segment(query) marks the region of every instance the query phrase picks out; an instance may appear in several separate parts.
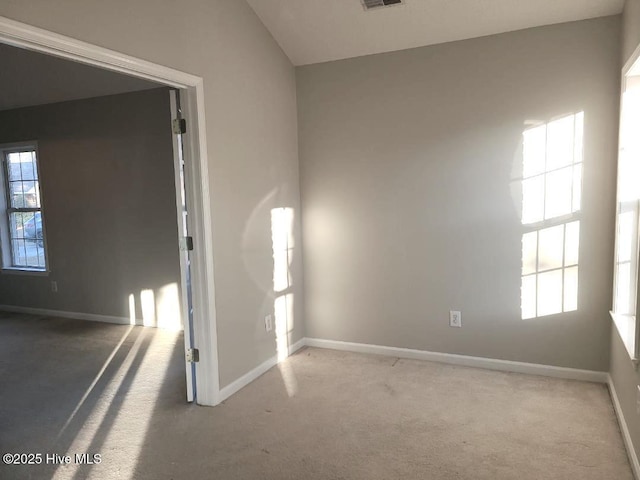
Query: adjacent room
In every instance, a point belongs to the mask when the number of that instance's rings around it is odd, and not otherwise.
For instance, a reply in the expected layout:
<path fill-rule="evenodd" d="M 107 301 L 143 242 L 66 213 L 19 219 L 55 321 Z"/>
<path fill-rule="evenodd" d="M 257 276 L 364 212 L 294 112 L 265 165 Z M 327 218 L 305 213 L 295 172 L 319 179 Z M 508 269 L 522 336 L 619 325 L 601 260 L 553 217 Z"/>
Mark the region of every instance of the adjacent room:
<path fill-rule="evenodd" d="M 640 324 L 637 320 L 640 230 L 640 0 L 544 0 L 539 2 L 408 0 L 192 0 L 185 2 L 68 1 L 58 4 L 30 1 L 0 3 L 0 152 L 2 156 L 0 214 L 0 478 L 95 479 L 219 478 L 224 479 L 640 479 Z"/>

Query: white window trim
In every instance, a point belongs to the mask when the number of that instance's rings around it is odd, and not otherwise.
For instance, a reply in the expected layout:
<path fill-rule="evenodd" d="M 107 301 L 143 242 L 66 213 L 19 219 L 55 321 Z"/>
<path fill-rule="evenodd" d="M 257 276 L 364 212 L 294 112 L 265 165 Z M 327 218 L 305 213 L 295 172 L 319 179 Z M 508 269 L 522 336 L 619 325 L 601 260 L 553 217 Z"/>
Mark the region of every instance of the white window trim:
<path fill-rule="evenodd" d="M 40 167 L 40 159 L 37 140 L 25 141 L 0 144 L 0 160 L 3 164 L 0 170 L 1 193 L 0 197 L 0 226 L 0 258 L 2 262 L 0 273 L 16 275 L 47 276 L 50 274 L 50 262 L 47 245 L 46 225 L 44 201 L 42 193 L 42 181 Z M 18 151 L 21 150 L 34 150 L 36 153 L 36 163 L 38 171 L 38 179 L 40 191 L 40 210 L 43 220 L 43 237 L 45 261 L 45 268 L 42 269 L 25 266 L 11 266 L 12 262 L 10 242 L 10 230 L 7 212 L 7 194 L 6 167 L 4 163 L 5 152 L 10 151 Z"/>
<path fill-rule="evenodd" d="M 621 314 L 615 311 L 615 304 L 617 285 L 616 269 L 617 267 L 618 221 L 618 209 L 621 202 L 616 197 L 615 224 L 615 243 L 613 263 L 614 269 L 612 304 L 612 309 L 610 315 L 617 330 L 624 344 L 636 371 L 640 365 L 640 330 L 638 322 L 638 298 L 640 298 L 640 279 L 636 279 L 636 292 L 631 292 L 635 297 L 634 301 L 636 306 L 636 315 Z M 640 75 L 640 46 L 638 46 L 626 63 L 622 69 L 620 95 L 620 131 L 622 134 L 622 117 L 623 97 L 626 90 L 626 85 L 627 77 Z M 640 245 L 636 243 L 635 253 L 637 262 L 640 255 Z M 620 135 L 618 143 L 618 153 L 622 147 Z M 618 165 L 621 157 L 619 152 L 617 161 Z M 616 180 L 616 190 L 618 190 L 618 185 Z M 639 226 L 636 218 L 636 226 Z"/>

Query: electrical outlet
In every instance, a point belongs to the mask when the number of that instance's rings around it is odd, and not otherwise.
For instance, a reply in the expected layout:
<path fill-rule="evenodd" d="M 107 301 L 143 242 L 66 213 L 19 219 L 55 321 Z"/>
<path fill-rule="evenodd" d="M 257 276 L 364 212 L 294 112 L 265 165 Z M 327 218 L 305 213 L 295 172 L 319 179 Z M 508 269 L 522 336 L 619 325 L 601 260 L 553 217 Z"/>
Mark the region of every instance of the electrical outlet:
<path fill-rule="evenodd" d="M 51 281 L 51 290 L 53 293 L 57 293 L 58 292 L 58 288 L 57 281 Z"/>
<path fill-rule="evenodd" d="M 273 316 L 270 314 L 269 314 L 264 317 L 265 328 L 266 332 L 271 332 L 273 329 Z"/>
<path fill-rule="evenodd" d="M 455 311 L 451 310 L 450 313 L 449 324 L 450 322 L 450 327 L 458 327 L 458 328 L 462 327 L 461 315 L 461 311 Z"/>

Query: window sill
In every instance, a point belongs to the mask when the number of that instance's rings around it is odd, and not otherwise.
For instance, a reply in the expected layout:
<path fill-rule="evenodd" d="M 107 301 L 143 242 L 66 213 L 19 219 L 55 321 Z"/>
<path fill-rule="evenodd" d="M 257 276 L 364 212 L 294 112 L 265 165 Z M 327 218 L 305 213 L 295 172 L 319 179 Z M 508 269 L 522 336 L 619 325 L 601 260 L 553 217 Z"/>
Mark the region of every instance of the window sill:
<path fill-rule="evenodd" d="M 4 267 L 0 272 L 3 274 L 16 275 L 39 276 L 49 276 L 50 271 L 46 270 L 34 269 L 22 268 L 18 268 Z"/>
<path fill-rule="evenodd" d="M 635 370 L 638 370 L 640 363 L 640 359 L 636 352 L 636 317 L 632 315 L 626 315 L 620 314 L 610 311 L 610 315 L 626 348 L 627 352 Z"/>

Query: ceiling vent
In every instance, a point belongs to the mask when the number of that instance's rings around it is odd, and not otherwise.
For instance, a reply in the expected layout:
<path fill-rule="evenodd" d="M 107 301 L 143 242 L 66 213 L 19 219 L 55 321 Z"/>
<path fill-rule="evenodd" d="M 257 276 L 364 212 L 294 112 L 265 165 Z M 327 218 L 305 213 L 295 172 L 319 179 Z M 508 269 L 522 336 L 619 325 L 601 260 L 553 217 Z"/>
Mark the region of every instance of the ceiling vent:
<path fill-rule="evenodd" d="M 370 10 L 382 7 L 397 5 L 404 3 L 404 0 L 362 0 L 365 10 Z"/>

